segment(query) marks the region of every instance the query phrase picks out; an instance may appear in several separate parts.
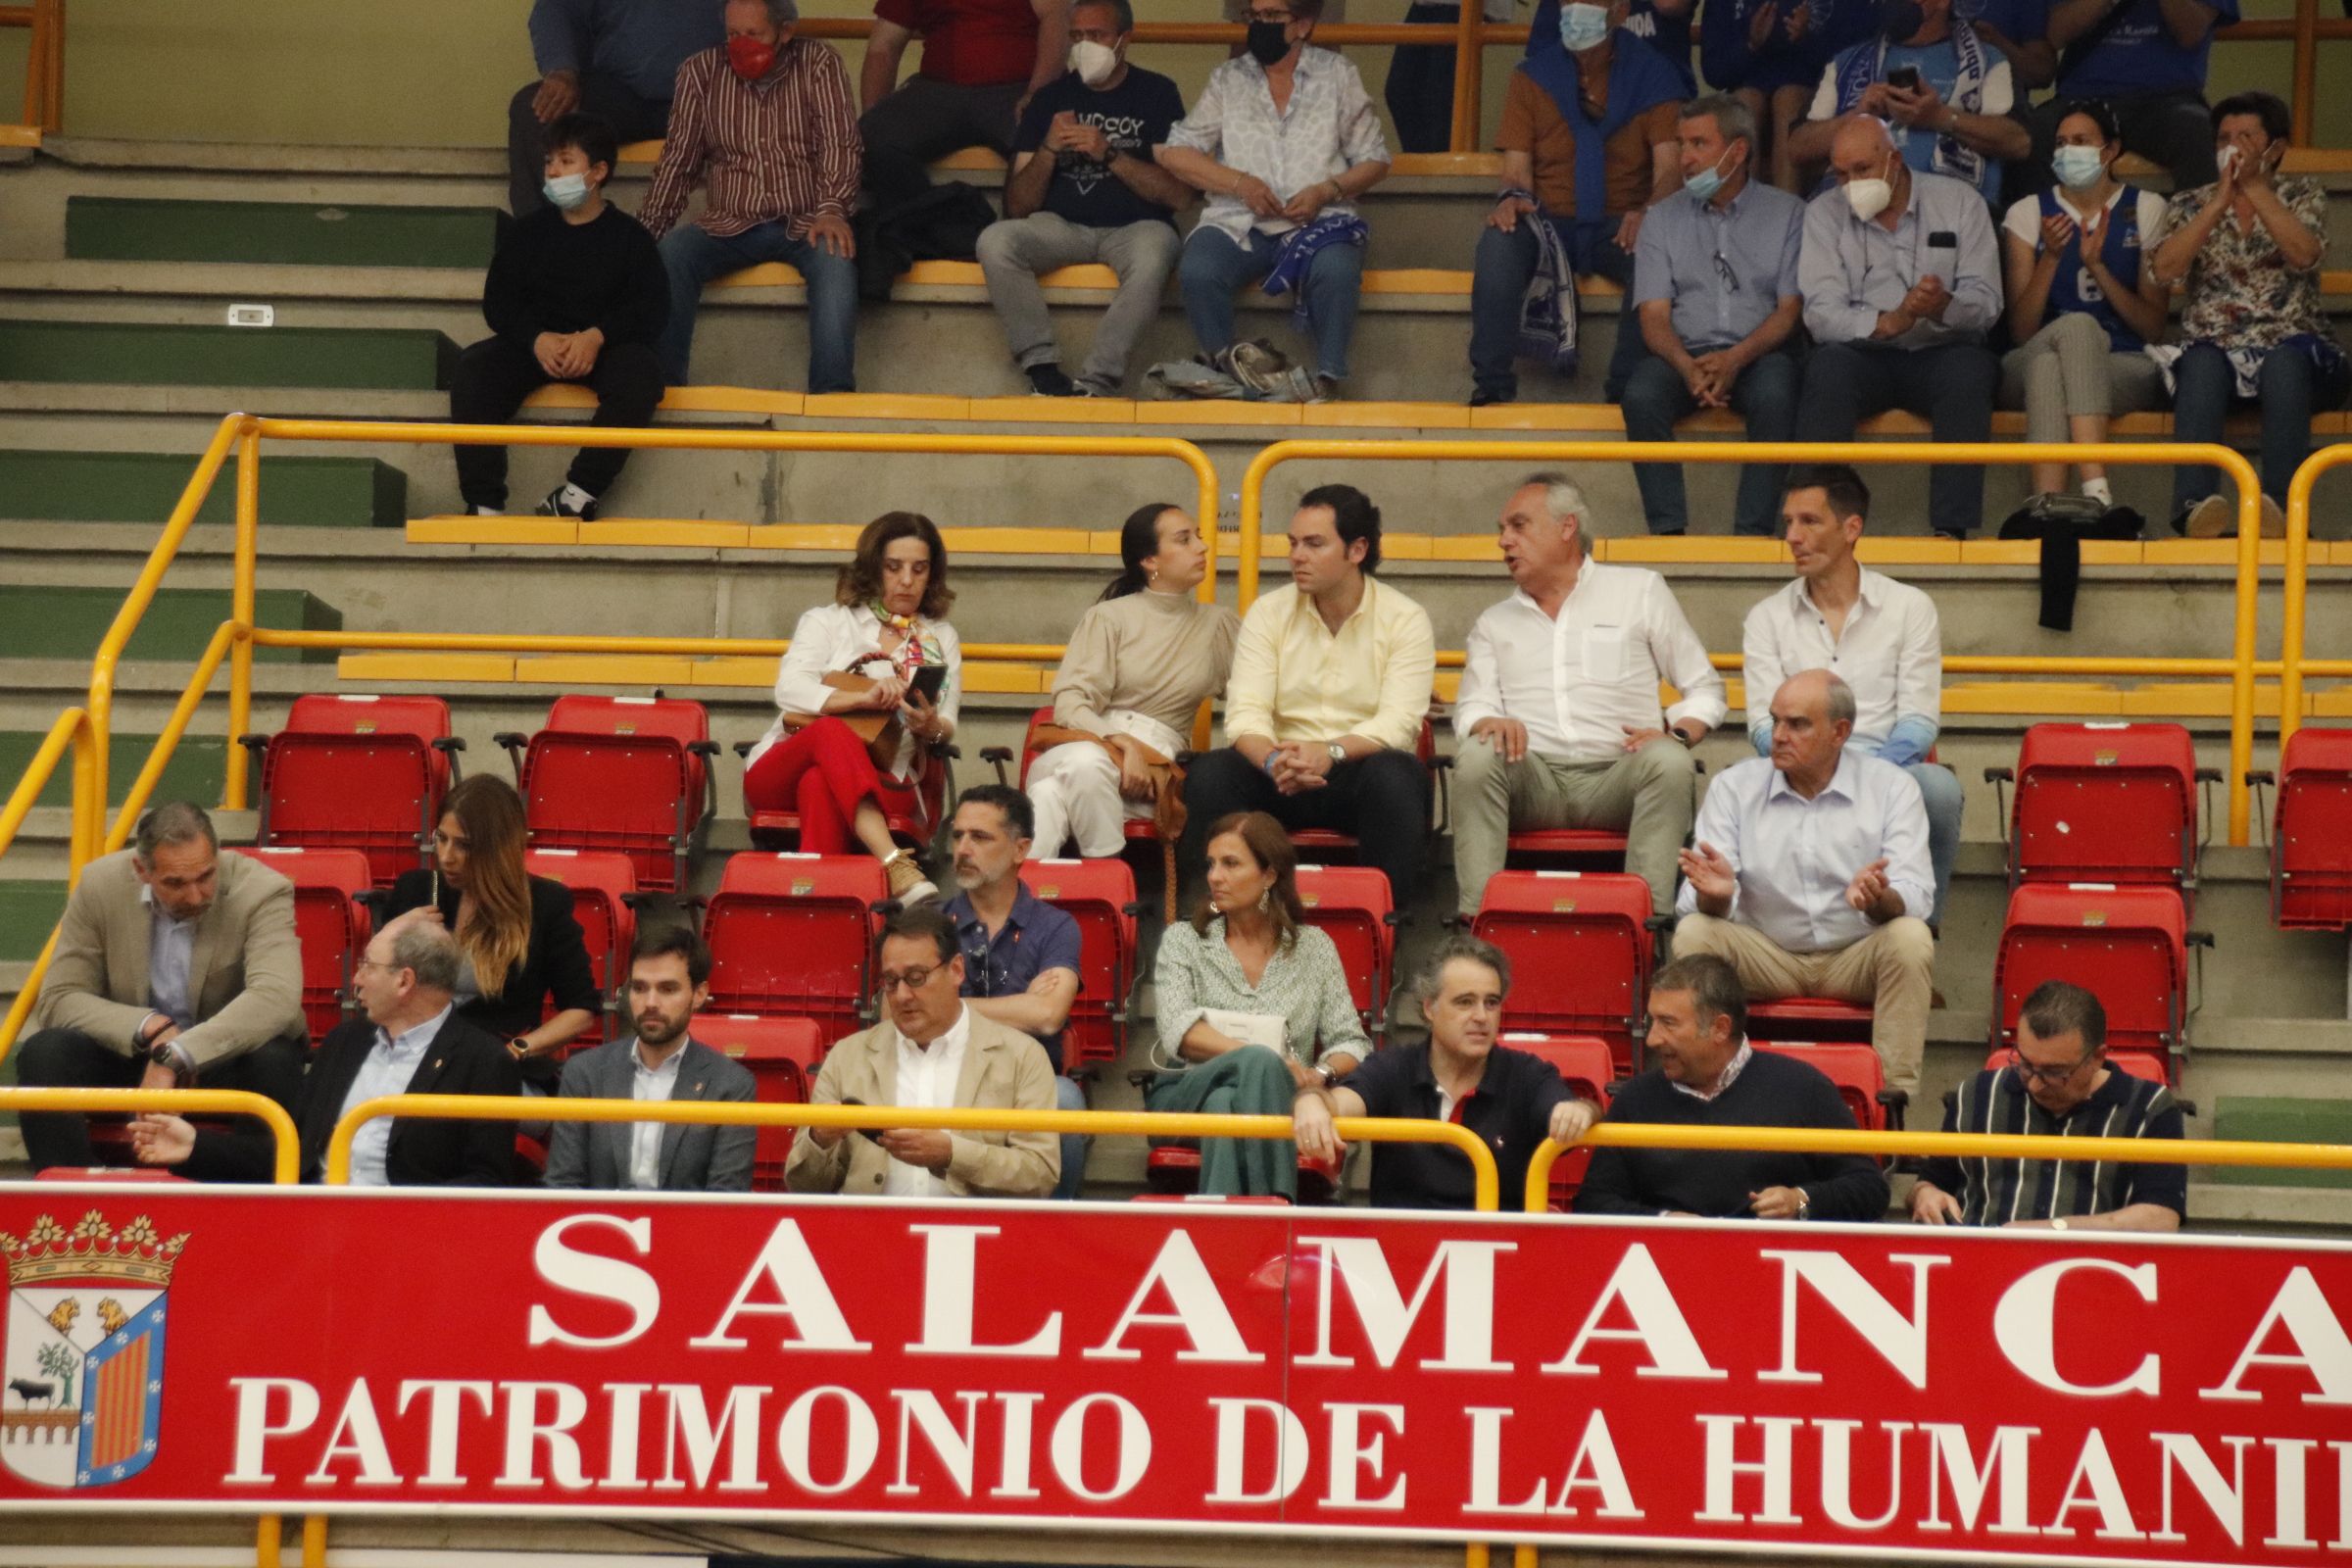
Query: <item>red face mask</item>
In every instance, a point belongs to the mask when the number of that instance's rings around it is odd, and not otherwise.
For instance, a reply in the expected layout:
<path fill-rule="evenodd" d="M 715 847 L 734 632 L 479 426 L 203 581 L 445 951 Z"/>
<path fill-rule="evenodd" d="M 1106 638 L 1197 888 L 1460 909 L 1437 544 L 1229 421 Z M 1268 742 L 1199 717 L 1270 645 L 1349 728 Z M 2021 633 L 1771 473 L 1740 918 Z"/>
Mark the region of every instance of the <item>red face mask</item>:
<path fill-rule="evenodd" d="M 734 73 L 746 80 L 757 80 L 765 75 L 774 64 L 777 54 L 775 45 L 745 36 L 728 38 L 726 47 L 729 64 Z"/>

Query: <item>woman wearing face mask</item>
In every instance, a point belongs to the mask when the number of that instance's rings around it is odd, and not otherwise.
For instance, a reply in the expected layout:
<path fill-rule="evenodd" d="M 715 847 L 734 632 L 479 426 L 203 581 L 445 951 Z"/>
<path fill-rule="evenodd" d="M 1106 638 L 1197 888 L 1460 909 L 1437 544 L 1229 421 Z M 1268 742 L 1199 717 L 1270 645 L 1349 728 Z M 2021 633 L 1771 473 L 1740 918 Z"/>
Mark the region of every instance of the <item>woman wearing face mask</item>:
<path fill-rule="evenodd" d="M 1152 503 L 1133 512 L 1121 529 L 1122 572 L 1077 622 L 1054 686 L 1053 726 L 1090 739 L 1067 738 L 1040 754 L 1024 781 L 1037 815 L 1031 858 L 1058 857 L 1071 839 L 1084 858 L 1110 858 L 1122 852 L 1126 819 L 1152 819 L 1169 780 L 1169 762 L 1186 747 L 1200 703 L 1225 689 L 1240 624 L 1234 611 L 1194 596 L 1208 567 L 1208 553 L 1194 518 L 1178 507 Z"/>
<path fill-rule="evenodd" d="M 1310 332 L 1314 346 L 1313 398 L 1333 398 L 1346 377 L 1359 300 L 1365 226 L 1353 204 L 1390 171 L 1389 148 L 1355 65 L 1335 52 L 1308 46 L 1323 0 L 1251 0 L 1246 53 L 1215 68 L 1192 110 L 1154 152 L 1161 166 L 1209 197 L 1185 245 L 1178 270 L 1188 318 L 1211 365 L 1249 385 L 1261 373 L 1248 362 L 1236 367 L 1235 292 L 1262 279 L 1266 293 L 1298 299 L 1298 318 Z"/>
<path fill-rule="evenodd" d="M 2084 100 L 2063 106 L 2052 164 L 2058 187 L 2012 204 L 2003 222 L 2003 243 L 2008 323 L 2018 344 L 2002 361 L 2001 406 L 2026 410 L 2030 441 L 2100 443 L 2109 439 L 2111 414 L 2161 407 L 2162 375 L 2143 350 L 2165 333 L 2170 290 L 2146 262 L 2146 240 L 2161 226 L 2164 199 L 2116 181 L 2112 171 L 2122 143 L 2112 111 L 2102 102 Z M 2104 509 L 2115 505 L 2103 465 L 2081 464 L 2082 493 Z M 2064 493 L 2066 465 L 2046 462 L 2033 467 L 2035 501 Z"/>
<path fill-rule="evenodd" d="M 2277 175 L 2290 125 L 2286 106 L 2271 93 L 2247 92 L 2225 99 L 2211 110 L 2221 174 L 2217 182 L 2176 194 L 2165 215 L 2152 270 L 2168 284 L 2187 283 L 2177 344 L 2148 351 L 2165 367 L 2176 396 L 2175 439 L 2183 442 L 2221 442 L 2229 408 L 2251 401 L 2260 407 L 2264 534 L 2284 532 L 2279 507 L 2294 471 L 2308 456 L 2312 413 L 2341 406 L 2352 383 L 2344 352 L 2331 333 L 2320 297 L 2320 272 L 2326 249 L 2327 196 L 2317 179 Z M 2209 466 L 2184 466 L 2176 471 L 2174 526 L 2195 538 L 2234 534 L 2236 512 Z"/>
<path fill-rule="evenodd" d="M 953 603 L 944 545 L 933 521 L 917 513 L 892 512 L 873 520 L 860 532 L 853 560 L 840 573 L 833 604 L 811 608 L 799 618 L 775 684 L 779 719 L 748 755 L 744 790 L 747 810 L 798 812 L 801 851 L 843 856 L 862 847 L 883 863 L 891 897 L 908 905 L 938 897 L 912 854 L 897 846 L 889 827 L 890 814 L 920 818 L 926 808 L 919 786 L 929 748 L 947 743 L 955 733 L 961 693 L 959 639 L 945 617 Z M 943 669 L 935 703 L 924 696 L 925 669 Z"/>
<path fill-rule="evenodd" d="M 1297 855 L 1283 826 L 1264 811 L 1221 817 L 1208 831 L 1206 899 L 1189 922 L 1171 924 L 1163 936 L 1154 970 L 1159 1037 L 1152 1056 L 1161 1073 L 1147 1094 L 1148 1109 L 1166 1112 L 1288 1114 L 1299 1090 L 1323 1086 L 1353 1069 L 1370 1052 L 1337 951 L 1327 934 L 1307 924 L 1297 885 Z M 1209 1139 L 1201 1144 L 1200 1194 L 1295 1196 L 1298 1174 L 1291 1145 L 1273 1139 Z"/>

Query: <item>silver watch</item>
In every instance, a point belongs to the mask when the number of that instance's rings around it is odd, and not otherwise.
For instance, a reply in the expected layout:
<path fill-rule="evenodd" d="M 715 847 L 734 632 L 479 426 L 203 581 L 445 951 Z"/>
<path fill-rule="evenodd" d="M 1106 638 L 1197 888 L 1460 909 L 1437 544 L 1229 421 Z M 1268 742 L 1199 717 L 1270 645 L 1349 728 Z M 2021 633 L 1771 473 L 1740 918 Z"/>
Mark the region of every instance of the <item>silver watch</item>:
<path fill-rule="evenodd" d="M 1334 763 L 1345 761 L 1347 758 L 1346 750 L 1343 744 L 1336 742 L 1327 743 L 1327 753 Z"/>

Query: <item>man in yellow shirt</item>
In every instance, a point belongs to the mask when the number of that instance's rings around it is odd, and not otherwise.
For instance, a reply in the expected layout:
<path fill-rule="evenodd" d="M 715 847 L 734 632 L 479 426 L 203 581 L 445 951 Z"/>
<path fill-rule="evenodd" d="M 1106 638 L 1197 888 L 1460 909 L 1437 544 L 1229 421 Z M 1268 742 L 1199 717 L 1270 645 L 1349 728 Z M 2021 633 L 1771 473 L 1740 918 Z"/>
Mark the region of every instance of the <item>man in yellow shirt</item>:
<path fill-rule="evenodd" d="M 1436 654 L 1429 616 L 1417 603 L 1376 579 L 1381 544 L 1380 511 L 1353 486 L 1317 487 L 1303 496 L 1289 527 L 1292 585 L 1263 594 L 1245 616 L 1225 701 L 1226 747 L 1197 759 L 1184 788 L 1188 818 L 1182 862 L 1190 869 L 1202 865 L 1209 827 L 1232 811 L 1266 810 L 1291 829 L 1334 829 L 1359 840 L 1361 861 L 1385 871 L 1397 906 L 1408 905 L 1418 887 L 1430 830 L 1428 774 L 1414 751 L 1430 705 Z"/>

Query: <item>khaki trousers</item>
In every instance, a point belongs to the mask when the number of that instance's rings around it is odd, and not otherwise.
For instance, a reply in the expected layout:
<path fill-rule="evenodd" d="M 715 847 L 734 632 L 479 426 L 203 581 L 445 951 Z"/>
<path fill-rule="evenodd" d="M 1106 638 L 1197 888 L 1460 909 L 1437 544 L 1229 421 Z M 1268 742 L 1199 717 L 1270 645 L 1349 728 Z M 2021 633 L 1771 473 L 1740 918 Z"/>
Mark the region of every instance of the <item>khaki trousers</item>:
<path fill-rule="evenodd" d="M 1809 954 L 1790 954 L 1751 926 L 1695 912 L 1679 920 L 1672 940 L 1675 958 L 1709 953 L 1733 964 L 1752 1002 L 1805 996 L 1829 998 L 1873 1005 L 1872 1043 L 1885 1065 L 1888 1086 L 1918 1099 L 1927 1021 L 1932 1003 L 1935 943 L 1926 923 L 1905 915 L 1879 926 L 1868 936 L 1842 949 Z"/>
<path fill-rule="evenodd" d="M 1455 753 L 1450 792 L 1459 911 L 1475 915 L 1489 878 L 1503 866 L 1511 830 L 1581 828 L 1627 832 L 1627 870 L 1649 883 L 1654 911 L 1663 913 L 1673 907 L 1678 853 L 1690 835 L 1694 815 L 1694 765 L 1690 752 L 1678 741 L 1661 736 L 1635 753 L 1602 762 L 1575 763 L 1544 759 L 1532 753 L 1518 762 L 1506 762 L 1485 739 L 1465 739 Z"/>

